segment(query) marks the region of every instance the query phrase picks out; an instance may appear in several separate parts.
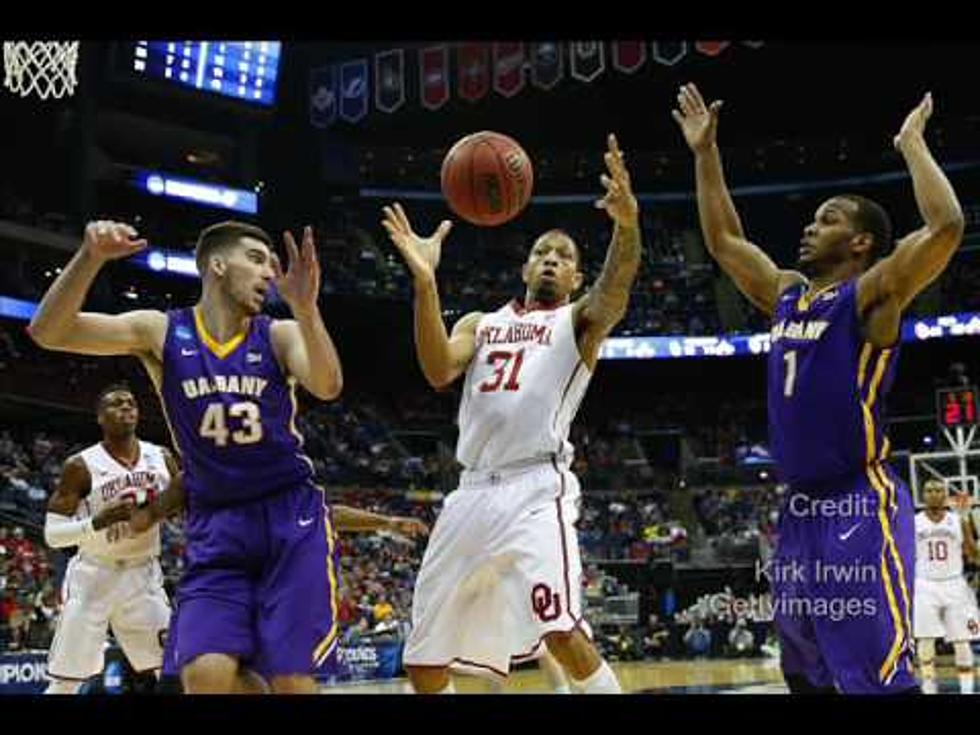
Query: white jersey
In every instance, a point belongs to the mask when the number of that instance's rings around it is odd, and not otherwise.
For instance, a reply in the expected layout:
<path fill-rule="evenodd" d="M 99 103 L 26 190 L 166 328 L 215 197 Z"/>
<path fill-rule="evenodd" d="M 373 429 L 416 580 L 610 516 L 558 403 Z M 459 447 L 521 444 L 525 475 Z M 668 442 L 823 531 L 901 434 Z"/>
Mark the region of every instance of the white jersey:
<path fill-rule="evenodd" d="M 923 510 L 915 516 L 916 554 L 916 578 L 936 581 L 962 577 L 963 571 L 963 537 L 960 516 L 947 510 L 939 522 L 931 521 Z"/>
<path fill-rule="evenodd" d="M 80 506 L 76 518 L 95 516 L 105 506 L 131 497 L 137 502 L 141 503 L 164 491 L 170 479 L 170 474 L 165 462 L 162 447 L 140 440 L 138 461 L 131 467 L 126 467 L 108 453 L 100 442 L 82 451 L 81 456 L 91 477 L 91 490 Z M 81 543 L 79 549 L 81 553 L 112 560 L 124 560 L 154 557 L 160 554 L 160 537 L 159 524 L 143 534 L 132 536 L 125 521 L 103 529 Z"/>
<path fill-rule="evenodd" d="M 458 417 L 459 435 L 456 459 L 468 470 L 486 470 L 555 456 L 569 463 L 574 449 L 567 438 L 571 424 L 591 377 L 591 372 L 580 356 L 575 336 L 571 304 L 552 309 L 525 310 L 516 300 L 481 318 L 476 329 L 476 351 L 467 371 Z"/>

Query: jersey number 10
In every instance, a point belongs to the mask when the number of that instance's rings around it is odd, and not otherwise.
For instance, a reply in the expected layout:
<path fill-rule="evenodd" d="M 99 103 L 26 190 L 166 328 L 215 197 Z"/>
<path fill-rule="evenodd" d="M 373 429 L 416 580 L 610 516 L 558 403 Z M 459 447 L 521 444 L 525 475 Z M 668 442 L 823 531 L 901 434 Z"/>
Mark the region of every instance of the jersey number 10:
<path fill-rule="evenodd" d="M 222 447 L 226 446 L 230 437 L 233 443 L 243 445 L 259 442 L 262 438 L 263 434 L 258 405 L 252 402 L 241 402 L 233 404 L 227 407 L 227 417 L 240 419 L 241 428 L 233 431 L 228 430 L 225 404 L 218 402 L 208 405 L 202 418 L 199 430 L 200 436 L 214 441 L 217 446 Z"/>

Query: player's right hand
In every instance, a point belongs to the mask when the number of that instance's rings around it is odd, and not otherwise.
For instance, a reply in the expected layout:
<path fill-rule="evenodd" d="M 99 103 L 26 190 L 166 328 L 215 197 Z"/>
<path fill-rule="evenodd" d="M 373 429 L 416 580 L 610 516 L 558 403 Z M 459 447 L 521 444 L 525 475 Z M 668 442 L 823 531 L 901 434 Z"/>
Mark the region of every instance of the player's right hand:
<path fill-rule="evenodd" d="M 146 239 L 137 239 L 138 232 L 128 224 L 101 220 L 88 223 L 84 233 L 83 246 L 89 254 L 101 260 L 113 260 L 128 257 L 144 249 L 148 244 Z"/>
<path fill-rule="evenodd" d="M 143 533 L 151 529 L 157 522 L 157 518 L 151 505 L 146 507 L 138 508 L 133 510 L 129 519 L 130 530 L 135 534 Z"/>
<path fill-rule="evenodd" d="M 718 116 L 724 102 L 717 100 L 707 106 L 695 84 L 689 83 L 680 87 L 677 98 L 680 111 L 673 109 L 672 116 L 678 124 L 689 146 L 695 153 L 708 149 L 716 143 Z"/>
<path fill-rule="evenodd" d="M 403 209 L 399 203 L 395 203 L 390 207 L 383 207 L 384 217 L 382 224 L 388 232 L 390 238 L 398 249 L 415 279 L 433 278 L 440 259 L 442 242 L 451 229 L 452 223 L 448 220 L 444 220 L 430 237 L 422 237 L 414 232 Z"/>
<path fill-rule="evenodd" d="M 128 501 L 123 501 L 108 505 L 101 510 L 93 517 L 92 526 L 97 531 L 121 522 L 129 521 L 134 509 L 133 505 Z"/>

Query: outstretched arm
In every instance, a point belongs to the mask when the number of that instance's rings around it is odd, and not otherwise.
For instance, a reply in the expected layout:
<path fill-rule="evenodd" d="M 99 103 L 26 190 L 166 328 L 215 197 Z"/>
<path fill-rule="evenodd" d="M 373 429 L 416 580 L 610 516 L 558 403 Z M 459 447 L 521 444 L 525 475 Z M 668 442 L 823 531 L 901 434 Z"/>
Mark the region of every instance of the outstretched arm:
<path fill-rule="evenodd" d="M 81 307 L 99 271 L 105 262 L 130 256 L 146 247 L 146 241 L 134 239 L 138 233 L 130 225 L 105 221 L 97 221 L 87 224 L 81 247 L 47 291 L 28 327 L 28 332 L 37 344 L 47 349 L 95 355 L 124 355 L 145 352 L 159 353 L 166 327 L 166 317 L 160 311 L 141 310 L 115 315 L 80 312 Z"/>
<path fill-rule="evenodd" d="M 601 175 L 601 181 L 606 190 L 605 196 L 595 204 L 605 210 L 614 222 L 613 234 L 602 271 L 589 292 L 576 303 L 575 314 L 580 350 L 590 369 L 594 368 L 602 341 L 626 313 L 631 289 L 639 268 L 641 256 L 641 240 L 637 202 L 632 192 L 630 178 L 615 136 L 610 134 L 608 140 L 608 150 L 604 157 L 608 175 Z"/>
<path fill-rule="evenodd" d="M 481 315 L 476 312 L 468 314 L 458 321 L 450 338 L 443 321 L 435 274 L 441 253 L 442 242 L 451 229 L 451 221 L 443 221 L 433 235 L 425 239 L 414 232 L 401 205 L 397 203 L 383 209 L 385 216 L 382 223 L 404 260 L 413 277 L 414 289 L 414 328 L 417 356 L 422 371 L 430 385 L 438 389 L 451 383 L 466 370 L 475 353 L 475 331 Z"/>
<path fill-rule="evenodd" d="M 912 179 L 915 198 L 924 226 L 901 239 L 892 254 L 880 261 L 866 272 L 859 281 L 857 295 L 859 308 L 863 313 L 868 307 L 890 300 L 902 310 L 945 269 L 962 240 L 964 229 L 964 218 L 956 193 L 929 150 L 924 138 L 924 129 L 933 109 L 932 95 L 927 93 L 918 106 L 908 115 L 893 142 L 905 160 Z"/>
<path fill-rule="evenodd" d="M 804 279 L 798 272 L 780 270 L 761 248 L 747 240 L 724 177 L 720 154 L 717 144 L 717 124 L 722 101 L 714 101 L 708 108 L 694 83 L 681 86 L 678 96 L 680 111 L 675 108 L 672 113 L 694 155 L 699 216 L 705 244 L 709 252 L 745 296 L 758 308 L 768 315 L 772 315 L 780 293 L 789 286 Z"/>
<path fill-rule="evenodd" d="M 373 532 L 383 530 L 395 532 L 410 537 L 428 533 L 428 528 L 425 523 L 414 517 L 391 516 L 383 515 L 344 505 L 331 505 L 331 511 L 335 527 L 338 532 Z"/>
<path fill-rule="evenodd" d="M 291 233 L 284 233 L 288 259 L 288 270 L 284 275 L 277 259 L 273 259 L 277 289 L 292 311 L 294 320 L 276 320 L 271 327 L 271 335 L 276 352 L 288 373 L 296 378 L 304 388 L 321 400 L 332 400 L 340 394 L 343 382 L 341 363 L 333 342 L 323 322 L 317 301 L 320 287 L 320 270 L 313 239 L 312 229 L 308 226 L 304 229 L 302 252 L 298 249 Z"/>

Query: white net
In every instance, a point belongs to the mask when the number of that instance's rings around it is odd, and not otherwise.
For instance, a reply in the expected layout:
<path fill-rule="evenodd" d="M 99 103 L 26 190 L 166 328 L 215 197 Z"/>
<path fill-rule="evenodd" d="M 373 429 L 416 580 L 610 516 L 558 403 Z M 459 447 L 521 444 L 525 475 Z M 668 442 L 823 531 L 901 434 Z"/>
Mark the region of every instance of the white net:
<path fill-rule="evenodd" d="M 4 86 L 23 97 L 36 93 L 41 99 L 58 98 L 73 94 L 77 83 L 76 71 L 79 41 L 15 41 L 3 43 L 4 61 Z"/>

